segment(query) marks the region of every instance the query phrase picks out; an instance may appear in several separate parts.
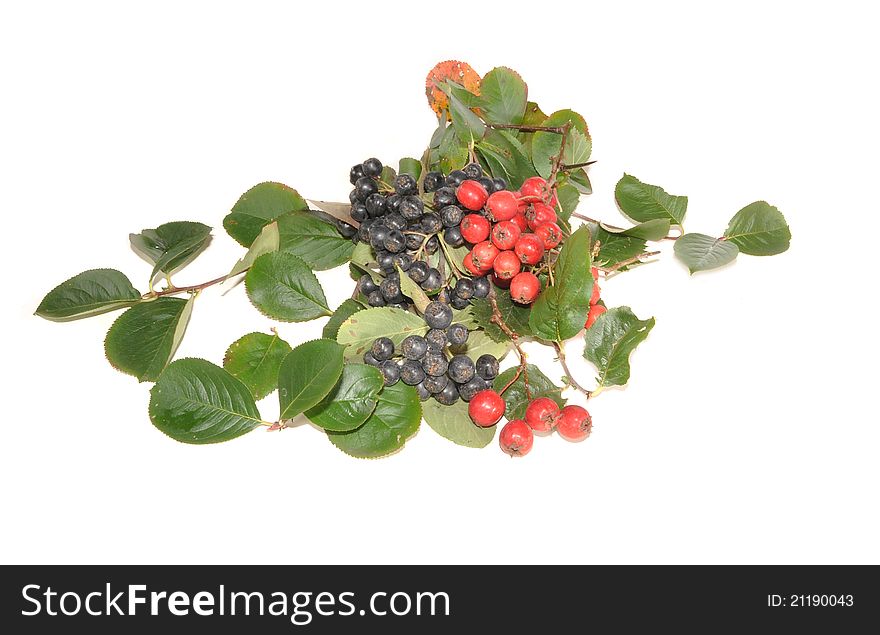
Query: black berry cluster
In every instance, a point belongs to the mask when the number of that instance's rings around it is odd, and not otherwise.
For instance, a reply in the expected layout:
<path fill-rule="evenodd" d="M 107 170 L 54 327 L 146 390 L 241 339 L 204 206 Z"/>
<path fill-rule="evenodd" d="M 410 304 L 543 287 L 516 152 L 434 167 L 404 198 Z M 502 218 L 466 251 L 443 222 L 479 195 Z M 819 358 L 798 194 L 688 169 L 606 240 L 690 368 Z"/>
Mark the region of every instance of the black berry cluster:
<path fill-rule="evenodd" d="M 457 352 L 468 340 L 468 330 L 464 325 L 452 322 L 453 314 L 450 306 L 439 301 L 433 301 L 425 309 L 424 318 L 429 329 L 425 335 L 409 335 L 396 349 L 391 339 L 384 337 L 376 339 L 364 356 L 364 363 L 377 367 L 383 374 L 385 385 L 392 385 L 400 381 L 415 387 L 423 401 L 433 396 L 435 400 L 444 405 L 452 405 L 460 398 L 467 402 L 479 392 L 491 388 L 491 382 L 499 373 L 499 362 L 494 356 L 486 354 L 474 361 L 466 355 Z"/>

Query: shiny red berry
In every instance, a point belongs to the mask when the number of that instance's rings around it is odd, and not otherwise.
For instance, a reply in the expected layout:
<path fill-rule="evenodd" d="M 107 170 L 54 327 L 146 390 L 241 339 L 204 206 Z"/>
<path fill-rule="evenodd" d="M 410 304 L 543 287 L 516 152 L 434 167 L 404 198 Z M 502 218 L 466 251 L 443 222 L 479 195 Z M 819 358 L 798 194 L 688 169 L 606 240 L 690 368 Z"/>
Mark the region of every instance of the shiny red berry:
<path fill-rule="evenodd" d="M 533 203 L 525 214 L 528 222 L 529 228 L 534 231 L 539 225 L 546 223 L 556 223 L 557 219 L 557 214 L 551 207 L 543 203 Z"/>
<path fill-rule="evenodd" d="M 529 234 L 527 233 L 520 236 L 516 243 L 514 250 L 519 257 L 522 263 L 530 265 L 535 265 L 540 262 L 544 254 L 544 243 L 541 237 L 535 234 Z"/>
<path fill-rule="evenodd" d="M 602 305 L 596 304 L 590 307 L 585 324 L 585 328 L 587 329 L 591 328 L 600 315 L 601 315 L 607 311 L 607 308 Z"/>
<path fill-rule="evenodd" d="M 512 278 L 510 282 L 510 292 L 512 300 L 520 304 L 531 304 L 538 296 L 540 292 L 540 281 L 532 272 L 521 272 Z"/>
<path fill-rule="evenodd" d="M 468 214 L 462 220 L 460 224 L 460 230 L 463 237 L 466 241 L 472 244 L 480 243 L 488 238 L 491 229 L 489 221 L 485 217 L 478 214 Z"/>
<path fill-rule="evenodd" d="M 524 212 L 518 212 L 511 221 L 517 225 L 521 231 L 523 233 L 528 231 L 528 223 Z"/>
<path fill-rule="evenodd" d="M 556 430 L 566 440 L 575 442 L 580 441 L 586 438 L 590 435 L 592 423 L 591 416 L 587 410 L 579 406 L 574 405 L 570 405 L 563 408 L 560 413 L 557 423 Z"/>
<path fill-rule="evenodd" d="M 498 393 L 491 389 L 487 389 L 476 393 L 468 404 L 468 412 L 470 417 L 475 424 L 481 427 L 489 427 L 495 425 L 505 413 L 505 403 L 503 399 Z"/>
<path fill-rule="evenodd" d="M 501 250 L 510 250 L 514 248 L 517 240 L 522 232 L 521 228 L 514 221 L 502 221 L 497 223 L 492 227 L 491 234 L 491 241 Z"/>
<path fill-rule="evenodd" d="M 482 209 L 489 197 L 485 187 L 479 182 L 471 180 L 466 180 L 459 185 L 456 191 L 456 196 L 460 204 L 468 210 L 475 211 Z"/>
<path fill-rule="evenodd" d="M 503 452 L 513 457 L 521 457 L 527 455 L 530 451 L 533 445 L 534 437 L 532 430 L 523 420 L 518 419 L 509 422 L 503 427 L 499 435 L 499 443 Z"/>
<path fill-rule="evenodd" d="M 483 272 L 478 268 L 474 265 L 471 254 L 470 252 L 464 256 L 463 262 L 464 266 L 469 272 L 475 276 L 482 276 Z"/>
<path fill-rule="evenodd" d="M 525 197 L 533 197 L 542 200 L 544 200 L 550 196 L 549 187 L 546 180 L 541 177 L 537 176 L 526 179 L 520 188 L 521 195 Z"/>
<path fill-rule="evenodd" d="M 545 250 L 554 249 L 561 241 L 563 236 L 562 231 L 556 223 L 551 222 L 547 222 L 539 225 L 534 229 L 534 233 L 540 237 L 543 241 Z"/>
<path fill-rule="evenodd" d="M 514 192 L 503 190 L 490 195 L 486 204 L 488 212 L 497 221 L 511 220 L 517 212 L 519 201 Z"/>
<path fill-rule="evenodd" d="M 560 409 L 557 403 L 553 400 L 547 397 L 541 397 L 530 402 L 526 409 L 525 416 L 525 422 L 534 430 L 538 432 L 549 432 L 556 426 L 560 413 Z"/>
<path fill-rule="evenodd" d="M 483 241 L 474 246 L 470 253 L 471 255 L 473 264 L 476 268 L 485 273 L 492 269 L 495 260 L 500 252 L 490 241 Z"/>
<path fill-rule="evenodd" d="M 499 278 L 507 280 L 511 279 L 521 271 L 521 264 L 519 258 L 513 251 L 508 250 L 506 251 L 501 251 L 495 259 L 493 265 L 495 275 Z"/>

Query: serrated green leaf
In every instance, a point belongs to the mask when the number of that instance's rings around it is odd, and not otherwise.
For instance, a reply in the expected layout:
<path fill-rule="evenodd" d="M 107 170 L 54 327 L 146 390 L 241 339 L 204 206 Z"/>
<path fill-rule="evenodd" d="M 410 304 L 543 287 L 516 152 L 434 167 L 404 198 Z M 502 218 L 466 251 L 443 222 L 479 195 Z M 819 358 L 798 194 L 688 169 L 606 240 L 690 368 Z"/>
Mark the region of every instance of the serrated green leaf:
<path fill-rule="evenodd" d="M 439 161 L 439 167 L 442 172 L 447 174 L 455 169 L 459 169 L 464 166 L 468 159 L 468 144 L 461 139 L 455 127 L 449 126 L 442 137 L 438 151 Z"/>
<path fill-rule="evenodd" d="M 600 241 L 599 252 L 594 263 L 604 267 L 611 267 L 644 252 L 646 248 L 646 242 L 642 239 L 620 234 L 613 234 L 593 223 L 588 225 L 592 234 L 593 242 Z"/>
<path fill-rule="evenodd" d="M 105 339 L 105 355 L 114 368 L 135 377 L 140 381 L 155 381 L 169 363 L 181 342 L 190 318 L 195 296 L 191 296 L 188 300 L 163 296 L 155 300 L 138 304 L 125 311 L 111 326 Z"/>
<path fill-rule="evenodd" d="M 254 332 L 246 335 L 236 341 L 227 349 L 223 362 L 224 369 L 246 385 L 257 401 L 264 398 L 277 388 L 279 369 L 283 360 L 291 350 L 290 345 L 275 333 L 269 334 Z"/>
<path fill-rule="evenodd" d="M 475 425 L 468 414 L 468 403 L 460 400 L 450 406 L 443 405 L 432 398 L 422 403 L 422 415 L 425 422 L 439 435 L 461 446 L 473 448 L 482 448 L 487 446 L 494 438 L 497 426 L 493 426 L 485 428 Z"/>
<path fill-rule="evenodd" d="M 464 102 L 462 98 L 469 91 L 448 82 L 438 87 L 448 95 L 451 122 L 459 137 L 467 144 L 482 138 L 486 132 L 486 126 L 482 121 Z"/>
<path fill-rule="evenodd" d="M 342 372 L 343 366 L 343 347 L 330 339 L 318 339 L 301 344 L 293 349 L 283 360 L 278 373 L 278 384 L 280 407 L 280 421 L 287 421 L 318 404 L 335 386 Z"/>
<path fill-rule="evenodd" d="M 322 337 L 335 340 L 337 336 L 340 326 L 351 316 L 360 311 L 364 310 L 363 306 L 353 299 L 347 299 L 335 310 L 325 326 L 322 333 Z"/>
<path fill-rule="evenodd" d="M 505 323 L 519 336 L 526 337 L 533 335 L 529 324 L 529 315 L 532 307 L 520 305 L 513 302 L 508 293 L 496 293 L 496 301 L 500 314 Z M 492 315 L 492 307 L 489 299 L 473 299 L 472 304 L 472 313 L 477 324 L 484 329 L 487 335 L 496 342 L 510 342 L 508 337 L 499 326 L 491 321 Z"/>
<path fill-rule="evenodd" d="M 270 318 L 291 322 L 303 322 L 325 315 L 332 315 L 320 283 L 307 265 L 299 258 L 286 252 L 272 252 L 259 257 L 248 271 L 245 280 L 247 294 L 255 307 Z"/>
<path fill-rule="evenodd" d="M 669 194 L 661 187 L 647 184 L 630 175 L 624 174 L 615 187 L 615 198 L 619 207 L 624 214 L 636 222 L 643 222 L 655 219 L 667 219 L 673 224 L 682 225 L 687 210 L 688 200 L 687 196 L 678 196 Z"/>
<path fill-rule="evenodd" d="M 151 390 L 149 412 L 152 423 L 162 432 L 181 443 L 204 444 L 228 441 L 244 434 L 259 426 L 262 422 L 252 396 L 245 385 L 221 368 L 203 359 L 189 358 L 175 361 L 163 372 Z"/>
<path fill-rule="evenodd" d="M 522 145 L 510 132 L 498 130 L 490 130 L 483 139 L 476 144 L 476 149 L 490 165 L 492 176 L 503 178 L 507 181 L 510 188 L 518 188 L 525 179 L 535 176 L 536 172 Z"/>
<path fill-rule="evenodd" d="M 630 378 L 630 368 L 629 357 L 632 352 L 648 335 L 655 323 L 654 318 L 639 320 L 628 307 L 616 307 L 599 316 L 595 323 L 586 331 L 584 357 L 595 365 L 598 371 L 597 382 L 600 387 L 615 385 L 625 385 Z"/>
<path fill-rule="evenodd" d="M 612 234 L 634 237 L 644 240 L 658 241 L 667 236 L 671 226 L 669 219 L 653 219 L 628 228 L 621 229 L 613 227 L 600 223 L 602 229 Z"/>
<path fill-rule="evenodd" d="M 567 222 L 577 207 L 580 201 L 580 193 L 576 187 L 569 183 L 557 187 L 557 195 L 559 202 L 558 216 Z"/>
<path fill-rule="evenodd" d="M 502 67 L 497 67 L 488 72 L 482 79 L 480 86 L 481 107 L 487 120 L 493 123 L 512 124 L 520 124 L 525 113 L 527 102 L 527 86 L 518 73 L 508 68 Z"/>
<path fill-rule="evenodd" d="M 372 344 L 374 340 L 380 337 L 389 337 L 397 347 L 404 338 L 412 334 L 426 335 L 428 328 L 424 320 L 412 313 L 401 309 L 389 307 L 377 307 L 363 310 L 350 317 L 340 326 L 337 337 L 337 342 L 347 347 L 345 358 L 349 360 L 361 360 L 363 355 Z"/>
<path fill-rule="evenodd" d="M 376 368 L 362 364 L 345 364 L 338 382 L 319 404 L 305 412 L 306 417 L 313 423 L 328 431 L 347 432 L 355 429 L 362 425 L 374 411 L 379 395 L 383 388 L 384 382 L 382 373 Z"/>
<path fill-rule="evenodd" d="M 422 415 L 421 406 L 416 389 L 400 382 L 392 386 L 385 387 L 379 397 L 375 410 L 363 425 L 353 431 L 340 433 L 328 432 L 328 438 L 338 448 L 349 455 L 359 458 L 377 458 L 386 456 L 402 448 L 406 441 L 418 431 Z"/>
<path fill-rule="evenodd" d="M 740 210 L 731 220 L 724 235 L 729 241 L 737 246 L 741 252 L 749 255 L 762 256 L 776 255 L 787 250 L 790 245 L 791 233 L 785 218 L 777 208 L 764 201 L 756 201 Z"/>
<path fill-rule="evenodd" d="M 207 247 L 211 240 L 211 227 L 197 222 L 177 221 L 163 224 L 153 229 L 144 229 L 138 234 L 129 234 L 130 243 L 134 251 L 148 262 L 154 265 L 151 275 L 151 281 L 171 275 L 191 262 Z"/>
<path fill-rule="evenodd" d="M 675 255 L 687 266 L 691 274 L 701 271 L 717 268 L 732 262 L 737 256 L 739 250 L 733 242 L 720 238 L 715 238 L 707 235 L 696 233 L 687 233 L 677 239 L 674 246 Z"/>
<path fill-rule="evenodd" d="M 280 183 L 266 182 L 255 186 L 243 194 L 233 207 L 230 213 L 224 218 L 223 225 L 229 235 L 245 247 L 249 247 L 260 233 L 263 227 L 283 214 L 293 211 L 304 211 L 308 209 L 308 203 L 293 189 Z"/>
<path fill-rule="evenodd" d="M 350 260 L 355 247 L 351 240 L 343 237 L 334 226 L 307 212 L 290 212 L 282 215 L 275 221 L 278 225 L 279 235 L 279 251 L 293 254 L 301 259 L 314 270 L 327 270 L 338 266 Z"/>
<path fill-rule="evenodd" d="M 227 275 L 227 279 L 221 286 L 225 288 L 224 294 L 236 286 L 243 280 L 242 278 L 232 281 L 233 277 L 246 271 L 250 268 L 258 257 L 267 253 L 271 253 L 278 250 L 280 241 L 278 226 L 274 221 L 264 226 L 259 235 L 253 242 L 244 256 L 239 260 L 236 263 Z"/>
<path fill-rule="evenodd" d="M 471 330 L 469 334 L 467 342 L 463 345 L 451 348 L 454 354 L 464 354 L 476 361 L 481 355 L 488 354 L 492 355 L 500 360 L 505 356 L 510 349 L 511 343 L 509 339 L 505 341 L 496 341 L 487 335 L 485 331 L 481 330 Z"/>
<path fill-rule="evenodd" d="M 589 228 L 585 226 L 575 231 L 563 245 L 555 267 L 554 285 L 544 289 L 533 304 L 529 317 L 529 324 L 534 335 L 544 340 L 560 342 L 575 336 L 583 327 L 589 308 L 589 302 L 593 283 L 590 252 L 591 237 Z"/>
<path fill-rule="evenodd" d="M 95 269 L 82 272 L 60 284 L 45 296 L 36 310 L 35 315 L 48 320 L 60 322 L 75 320 L 93 316 L 136 304 L 141 300 L 141 296 L 125 275 L 115 269 Z"/>
<path fill-rule="evenodd" d="M 530 393 L 526 392 L 525 377 L 521 374 L 516 380 L 503 394 L 506 406 L 505 416 L 508 420 L 523 419 L 529 402 L 540 397 L 547 397 L 552 399 L 562 408 L 566 403 L 561 394 L 561 388 L 557 386 L 536 366 L 529 364 L 527 367 L 528 381 Z M 502 373 L 493 381 L 493 388 L 500 392 L 514 377 L 519 369 L 519 365 Z"/>
<path fill-rule="evenodd" d="M 592 193 L 592 186 L 588 174 L 584 168 L 580 168 L 568 172 L 568 174 L 570 181 L 578 190 L 582 194 L 588 195 Z"/>
<path fill-rule="evenodd" d="M 417 159 L 409 157 L 400 158 L 398 173 L 401 174 L 410 174 L 417 182 L 421 176 L 422 166 L 421 162 Z"/>
<path fill-rule="evenodd" d="M 592 146 L 588 128 L 585 120 L 581 115 L 573 111 L 565 109 L 553 113 L 540 125 L 550 127 L 564 126 L 567 122 L 572 124 L 563 154 L 563 164 L 575 164 L 585 162 L 590 158 Z M 533 136 L 531 145 L 533 162 L 538 174 L 545 178 L 551 175 L 554 158 L 560 153 L 562 135 L 550 132 L 536 132 Z"/>
<path fill-rule="evenodd" d="M 397 270 L 400 277 L 400 285 L 401 293 L 412 300 L 415 307 L 419 314 L 423 314 L 427 306 L 432 301 L 420 286 L 416 283 L 398 266 Z"/>

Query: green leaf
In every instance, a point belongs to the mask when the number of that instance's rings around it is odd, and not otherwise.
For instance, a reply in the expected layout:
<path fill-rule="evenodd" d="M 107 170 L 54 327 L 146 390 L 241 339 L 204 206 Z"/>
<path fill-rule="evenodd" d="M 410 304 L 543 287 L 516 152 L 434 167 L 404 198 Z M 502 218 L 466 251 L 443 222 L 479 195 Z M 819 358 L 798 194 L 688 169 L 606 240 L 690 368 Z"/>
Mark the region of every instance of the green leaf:
<path fill-rule="evenodd" d="M 422 403 L 422 415 L 425 422 L 439 435 L 459 445 L 472 448 L 484 448 L 494 439 L 497 425 L 486 428 L 475 425 L 468 414 L 468 403 L 460 400 L 451 406 L 444 406 L 432 398 Z"/>
<path fill-rule="evenodd" d="M 628 306 L 613 308 L 602 314 L 585 334 L 585 346 L 584 357 L 595 365 L 598 371 L 597 382 L 600 387 L 626 384 L 630 376 L 629 355 L 648 335 L 655 323 L 654 318 L 639 320 Z"/>
<path fill-rule="evenodd" d="M 740 210 L 731 220 L 724 235 L 729 241 L 737 246 L 741 252 L 749 255 L 762 256 L 776 255 L 787 250 L 790 246 L 791 232 L 782 213 L 775 207 L 764 201 L 756 201 Z"/>
<path fill-rule="evenodd" d="M 243 336 L 231 345 L 226 352 L 223 362 L 224 369 L 245 384 L 257 400 L 264 398 L 278 387 L 278 374 L 282 361 L 291 351 L 290 345 L 275 333 L 269 334 L 254 332 Z"/>
<path fill-rule="evenodd" d="M 277 222 L 273 221 L 265 226 L 249 248 L 244 257 L 237 261 L 226 277 L 229 279 L 222 284 L 227 288 L 224 294 L 230 290 L 242 280 L 240 279 L 234 282 L 229 280 L 233 277 L 244 272 L 251 267 L 257 258 L 264 254 L 274 252 L 278 250 L 280 243 L 279 231 Z"/>
<path fill-rule="evenodd" d="M 376 368 L 362 364 L 345 364 L 341 376 L 337 384 L 324 398 L 319 404 L 305 412 L 306 417 L 313 423 L 327 430 L 337 432 L 347 432 L 358 428 L 370 417 L 376 406 L 379 394 L 383 390 L 384 381 L 382 373 Z"/>
<path fill-rule="evenodd" d="M 461 139 L 455 127 L 447 127 L 439 146 L 438 152 L 440 160 L 440 170 L 447 174 L 455 169 L 459 169 L 467 163 L 468 155 L 468 144 Z"/>
<path fill-rule="evenodd" d="M 502 67 L 497 67 L 488 72 L 483 78 L 480 85 L 481 104 L 486 120 L 493 123 L 518 124 L 522 122 L 527 103 L 527 86 L 518 73 L 508 68 Z"/>
<path fill-rule="evenodd" d="M 218 443 L 236 438 L 258 427 L 262 422 L 253 398 L 245 385 L 223 369 L 203 359 L 189 358 L 175 361 L 163 372 L 151 390 L 149 413 L 152 422 L 158 429 L 177 441 L 195 444 Z"/>
<path fill-rule="evenodd" d="M 277 220 L 279 235 L 279 251 L 293 254 L 301 259 L 314 270 L 327 270 L 338 266 L 350 260 L 354 249 L 352 241 L 343 237 L 334 226 L 307 212 L 291 212 L 280 216 Z"/>
<path fill-rule="evenodd" d="M 396 178 L 397 174 L 395 170 L 391 166 L 385 165 L 381 173 L 379 178 L 380 182 L 392 187 Z"/>
<path fill-rule="evenodd" d="M 363 310 L 363 306 L 353 299 L 347 299 L 335 310 L 325 326 L 322 333 L 322 337 L 335 340 L 337 336 L 340 326 L 350 317 L 356 313 Z"/>
<path fill-rule="evenodd" d="M 330 339 L 317 339 L 299 345 L 286 356 L 281 364 L 278 375 L 278 381 L 280 408 L 280 421 L 287 421 L 318 404 L 333 389 L 340 377 L 343 367 L 343 347 Z"/>
<path fill-rule="evenodd" d="M 182 339 L 191 315 L 195 295 L 186 300 L 178 298 L 162 297 L 155 300 L 138 304 L 127 310 L 113 323 L 105 339 L 105 355 L 114 368 L 135 377 L 140 381 L 155 381 L 173 357 Z"/>
<path fill-rule="evenodd" d="M 691 274 L 696 272 L 718 268 L 735 260 L 739 251 L 736 244 L 728 240 L 697 233 L 687 233 L 678 238 L 675 242 L 674 249 L 675 254 L 688 268 Z"/>
<path fill-rule="evenodd" d="M 564 126 L 567 122 L 572 125 L 563 155 L 563 164 L 573 164 L 585 162 L 589 159 L 591 152 L 591 141 L 586 122 L 580 114 L 567 109 L 555 112 L 539 125 L 551 127 Z M 535 132 L 532 141 L 532 159 L 538 174 L 545 178 L 549 177 L 552 171 L 553 161 L 560 151 L 562 135 L 550 132 Z"/>
<path fill-rule="evenodd" d="M 534 303 L 528 319 L 534 335 L 544 340 L 560 342 L 575 336 L 583 328 L 589 308 L 589 303 L 593 282 L 591 271 L 590 244 L 589 227 L 583 226 L 573 233 L 562 247 L 555 269 L 555 284 L 543 290 Z"/>
<path fill-rule="evenodd" d="M 559 215 L 563 220 L 568 221 L 580 202 L 580 193 L 576 187 L 569 183 L 557 187 L 557 194 L 559 202 Z"/>
<path fill-rule="evenodd" d="M 481 139 L 486 132 L 486 126 L 480 119 L 462 100 L 462 92 L 467 93 L 462 89 L 456 90 L 455 85 L 448 82 L 440 87 L 448 96 L 450 111 L 451 121 L 458 135 L 466 144 Z"/>
<path fill-rule="evenodd" d="M 496 293 L 496 302 L 503 321 L 516 333 L 522 337 L 528 337 L 533 335 L 529 322 L 529 315 L 531 311 L 531 307 L 518 304 L 513 302 L 508 293 Z M 496 342 L 509 342 L 508 336 L 501 330 L 499 326 L 491 321 L 492 315 L 492 307 L 489 299 L 473 299 L 471 303 L 475 322 L 484 329 L 487 335 Z"/>
<path fill-rule="evenodd" d="M 400 382 L 392 386 L 385 387 L 379 397 L 375 410 L 363 425 L 353 431 L 340 433 L 327 432 L 329 440 L 342 451 L 357 458 L 377 458 L 388 455 L 400 449 L 410 437 L 414 435 L 418 430 L 422 415 L 420 401 L 415 388 Z"/>
<path fill-rule="evenodd" d="M 351 256 L 351 265 L 355 266 L 360 272 L 369 274 L 374 281 L 379 284 L 383 277 L 377 270 L 378 266 L 372 248 L 368 243 L 359 242 L 355 247 Z M 356 277 L 352 276 L 356 281 L 360 276 Z"/>
<path fill-rule="evenodd" d="M 337 337 L 337 343 L 348 347 L 345 354 L 347 360 L 360 360 L 365 352 L 372 344 L 374 340 L 380 337 L 389 337 L 397 347 L 404 338 L 412 334 L 423 335 L 427 333 L 428 328 L 424 320 L 412 313 L 397 308 L 387 307 L 378 307 L 360 311 L 349 318 L 340 326 Z"/>
<path fill-rule="evenodd" d="M 642 239 L 620 234 L 613 234 L 595 224 L 588 224 L 592 233 L 593 242 L 600 240 L 599 253 L 595 260 L 596 264 L 605 267 L 610 267 L 633 257 L 645 251 L 646 242 Z"/>
<path fill-rule="evenodd" d="M 581 168 L 567 172 L 571 182 L 578 190 L 582 194 L 588 195 L 592 193 L 592 186 L 588 174 L 584 168 Z"/>
<path fill-rule="evenodd" d="M 80 319 L 104 313 L 135 304 L 141 300 L 141 296 L 125 275 L 115 269 L 95 269 L 82 272 L 60 284 L 45 296 L 36 310 L 35 315 L 51 321 L 62 322 Z"/>
<path fill-rule="evenodd" d="M 621 229 L 611 227 L 601 223 L 602 229 L 610 233 L 633 237 L 645 240 L 657 241 L 660 240 L 668 235 L 671 225 L 669 219 L 652 219 L 629 228 Z"/>
<path fill-rule="evenodd" d="M 529 386 L 532 400 L 541 397 L 548 397 L 552 399 L 562 408 L 566 403 L 561 394 L 561 388 L 557 386 L 536 366 L 529 364 L 527 368 Z M 505 416 L 508 420 L 523 419 L 527 405 L 530 401 L 525 388 L 525 377 L 521 374 L 517 379 L 504 393 L 503 397 L 506 404 Z M 501 373 L 494 381 L 493 387 L 496 391 L 500 391 L 512 380 L 520 366 L 516 366 Z"/>
<path fill-rule="evenodd" d="M 528 157 L 524 148 L 514 135 L 506 131 L 490 130 L 484 138 L 476 144 L 476 149 L 485 158 L 492 168 L 492 176 L 506 179 L 509 187 L 514 188 L 519 187 L 525 179 L 537 175 Z"/>
<path fill-rule="evenodd" d="M 398 266 L 397 268 L 400 278 L 400 285 L 401 293 L 412 300 L 417 311 L 421 314 L 423 314 L 427 306 L 432 301 L 420 286 L 416 283 Z"/>
<path fill-rule="evenodd" d="M 229 235 L 245 247 L 249 247 L 260 233 L 263 227 L 283 214 L 293 211 L 303 211 L 308 209 L 308 204 L 295 190 L 283 184 L 272 182 L 265 182 L 255 186 L 243 194 L 222 222 Z"/>
<path fill-rule="evenodd" d="M 171 275 L 191 262 L 207 247 L 211 240 L 211 227 L 198 222 L 178 221 L 166 223 L 154 229 L 144 229 L 141 233 L 129 235 L 131 245 L 134 251 L 148 262 L 154 265 L 151 275 L 151 281 Z"/>
<path fill-rule="evenodd" d="M 655 219 L 667 219 L 673 224 L 682 225 L 687 210 L 688 200 L 686 196 L 670 195 L 661 187 L 643 183 L 633 176 L 625 174 L 617 183 L 615 190 L 615 196 L 618 206 L 625 215 L 637 222 L 643 222 Z"/>
<path fill-rule="evenodd" d="M 401 174 L 410 174 L 417 182 L 421 175 L 422 167 L 421 162 L 417 159 L 409 157 L 400 158 L 398 173 Z"/>
<path fill-rule="evenodd" d="M 487 335 L 485 331 L 481 330 L 471 330 L 467 342 L 461 346 L 453 347 L 454 354 L 464 354 L 476 361 L 481 355 L 488 354 L 492 355 L 500 360 L 505 356 L 511 347 L 511 343 L 509 339 L 505 341 L 496 341 Z"/>
<path fill-rule="evenodd" d="M 247 273 L 245 283 L 248 296 L 255 307 L 270 318 L 284 321 L 297 322 L 307 321 L 325 315 L 332 315 L 319 282 L 308 266 L 299 258 L 291 254 L 282 252 L 273 252 L 259 257 Z"/>

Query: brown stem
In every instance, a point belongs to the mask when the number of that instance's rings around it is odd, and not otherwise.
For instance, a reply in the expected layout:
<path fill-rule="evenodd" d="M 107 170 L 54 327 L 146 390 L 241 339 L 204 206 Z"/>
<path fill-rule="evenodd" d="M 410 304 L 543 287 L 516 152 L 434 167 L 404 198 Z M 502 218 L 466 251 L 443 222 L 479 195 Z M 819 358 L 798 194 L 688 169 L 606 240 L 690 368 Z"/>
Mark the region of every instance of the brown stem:
<path fill-rule="evenodd" d="M 566 126 L 538 126 L 526 125 L 506 124 L 485 122 L 485 126 L 495 129 L 501 129 L 516 130 L 522 132 L 546 132 L 564 135 L 566 131 Z"/>
<path fill-rule="evenodd" d="M 609 274 L 629 265 L 641 262 L 641 259 L 659 255 L 660 251 L 653 251 L 649 252 L 644 252 L 633 257 L 617 263 L 611 267 L 603 268 L 598 268 L 606 274 Z"/>
<path fill-rule="evenodd" d="M 173 287 L 159 291 L 153 291 L 144 295 L 143 298 L 152 298 L 189 292 L 197 292 L 214 285 L 219 284 L 234 276 L 228 274 L 199 284 L 181 287 Z M 245 273 L 248 269 L 246 269 L 235 274 L 235 276 Z"/>
<path fill-rule="evenodd" d="M 571 127 L 571 122 L 567 122 L 562 128 L 563 129 L 560 147 L 557 157 L 554 157 L 551 172 L 547 182 L 551 188 L 555 185 L 557 175 L 560 169 Z"/>
<path fill-rule="evenodd" d="M 613 231 L 626 231 L 626 228 L 621 228 L 587 216 L 574 212 L 570 216 L 581 220 L 599 225 L 603 225 Z M 658 240 L 667 240 L 674 241 L 681 237 L 681 235 L 675 236 L 667 235 Z M 652 241 L 656 243 L 660 241 Z"/>
<path fill-rule="evenodd" d="M 512 342 L 519 358 L 520 362 L 519 368 L 514 376 L 511 380 L 499 393 L 502 394 L 521 376 L 523 377 L 524 385 L 527 398 L 531 401 L 531 390 L 528 379 L 527 360 L 526 354 L 521 347 L 519 343 L 519 336 L 507 325 L 502 316 L 499 309 L 496 298 L 495 290 L 491 288 L 488 298 L 492 308 L 492 313 L 491 322 L 497 324 Z"/>
<path fill-rule="evenodd" d="M 564 350 L 560 344 L 554 341 L 554 347 L 557 353 L 558 359 L 566 375 L 569 385 L 586 395 L 587 399 L 592 396 L 592 391 L 585 388 L 577 381 L 571 372 L 567 364 Z"/>

